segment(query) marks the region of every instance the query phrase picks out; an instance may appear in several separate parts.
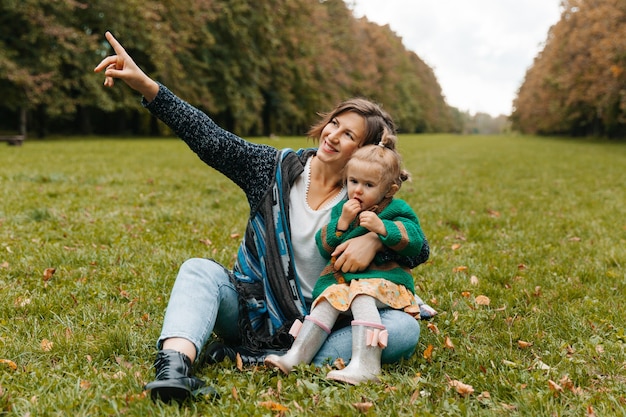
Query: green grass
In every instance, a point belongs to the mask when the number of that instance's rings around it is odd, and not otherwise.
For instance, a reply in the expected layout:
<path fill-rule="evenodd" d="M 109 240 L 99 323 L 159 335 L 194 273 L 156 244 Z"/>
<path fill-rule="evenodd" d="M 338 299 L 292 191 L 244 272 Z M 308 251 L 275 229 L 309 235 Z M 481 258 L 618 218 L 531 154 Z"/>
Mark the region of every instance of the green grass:
<path fill-rule="evenodd" d="M 411 416 L 503 415 L 540 416 L 626 415 L 626 316 L 623 309 L 626 290 L 626 144 L 527 137 L 434 136 L 402 136 L 400 146 L 413 181 L 404 185 L 399 195 L 415 207 L 432 247 L 431 260 L 413 271 L 421 295 L 440 311 L 428 329 L 424 322 L 417 353 L 409 360 L 384 368 L 383 383 L 349 387 L 323 379 L 327 370 L 304 366 L 286 377 L 261 368 L 238 370 L 234 364 L 200 368 L 197 373 L 213 383 L 222 395 L 220 401 L 197 401 L 181 407 L 153 403 L 142 394 L 142 386 L 153 378 L 154 344 L 178 267 L 186 258 L 209 256 L 231 266 L 245 223 L 248 208 L 241 191 L 204 164 L 178 140 L 78 140 L 28 141 L 21 147 L 0 147 L 0 407 L 0 415 L 31 416 L 162 415 L 359 415 L 354 403 L 372 402 L 366 415 Z M 463 397 L 450 385 L 453 379 L 473 386 L 474 393 Z M 280 147 L 310 146 L 301 138 L 269 142 Z M 265 409 L 262 403 L 272 401 L 286 407 L 287 411 Z M 57 269 L 50 280 L 44 281 L 45 268 Z M 478 295 L 489 297 L 490 305 L 477 304 Z M 520 348 L 519 340 L 533 344 Z M 563 389 L 551 389 L 550 380 Z"/>

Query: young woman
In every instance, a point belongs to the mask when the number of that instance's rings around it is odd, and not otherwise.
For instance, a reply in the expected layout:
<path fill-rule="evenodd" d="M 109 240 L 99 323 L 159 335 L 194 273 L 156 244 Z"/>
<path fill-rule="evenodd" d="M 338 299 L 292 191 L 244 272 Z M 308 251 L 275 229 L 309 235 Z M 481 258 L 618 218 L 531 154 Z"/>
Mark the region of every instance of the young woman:
<path fill-rule="evenodd" d="M 104 58 L 94 70 L 105 74 L 104 86 L 112 87 L 116 78 L 143 95 L 143 105 L 173 130 L 203 161 L 229 178 L 245 192 L 251 210 L 248 224 L 234 267 L 230 270 L 210 259 L 189 259 L 181 266 L 170 296 L 160 337 L 157 342 L 158 353 L 155 362 L 156 380 L 146 385 L 153 399 L 182 400 L 198 394 L 218 395 L 216 391 L 192 374 L 191 366 L 214 333 L 226 343 L 208 354 L 215 361 L 229 355 L 233 360 L 238 350 L 262 362 L 264 349 L 287 349 L 294 339 L 287 332 L 293 322 L 308 313 L 313 287 L 325 263 L 315 244 L 315 232 L 330 220 L 330 208 L 347 196 L 340 173 L 354 151 L 364 145 L 378 143 L 384 129 L 396 131 L 392 120 L 378 105 L 363 99 L 352 99 L 340 104 L 310 129 L 309 136 L 319 141 L 317 149 L 281 150 L 268 146 L 249 143 L 216 125 L 207 115 L 177 97 L 164 86 L 151 79 L 139 68 L 117 40 L 108 31 L 105 36 L 115 51 L 114 55 Z M 428 258 L 427 245 L 418 256 L 401 256 L 385 250 L 377 234 L 370 233 L 345 242 L 334 250 L 335 267 L 345 272 L 355 272 L 366 268 L 375 256 L 389 257 L 411 269 Z M 382 360 L 391 363 L 412 354 L 419 338 L 420 326 L 412 316 L 401 311 L 389 310 L 380 313 L 389 334 L 389 343 Z M 349 358 L 351 353 L 351 331 L 349 327 L 333 331 L 314 361 L 321 363 L 324 359 Z"/>
<path fill-rule="evenodd" d="M 424 236 L 417 216 L 407 203 L 394 197 L 403 182 L 409 178 L 408 173 L 401 169 L 400 156 L 395 150 L 396 136 L 385 133 L 379 144 L 363 146 L 354 152 L 344 171 L 349 200 L 340 202 L 332 209 L 330 222 L 315 235 L 320 254 L 329 261 L 314 288 L 312 295 L 315 299 L 311 313 L 305 317 L 304 323 L 297 320 L 292 332 L 296 338 L 290 350 L 283 356 L 272 354 L 266 358 L 265 363 L 288 374 L 298 363 L 309 363 L 326 339 L 340 314 L 350 311 L 352 315 L 352 354 L 350 362 L 346 368 L 329 372 L 327 378 L 355 384 L 376 379 L 382 369 L 380 365 L 382 349 L 387 346 L 388 334 L 377 308 L 395 308 L 416 315 L 421 311 L 416 299 L 413 278 L 410 272 L 394 260 L 374 258 L 373 262 L 364 270 L 353 272 L 345 272 L 335 266 L 334 249 L 347 240 L 371 232 L 377 234 L 384 246 L 401 255 L 419 254 L 424 243 Z"/>

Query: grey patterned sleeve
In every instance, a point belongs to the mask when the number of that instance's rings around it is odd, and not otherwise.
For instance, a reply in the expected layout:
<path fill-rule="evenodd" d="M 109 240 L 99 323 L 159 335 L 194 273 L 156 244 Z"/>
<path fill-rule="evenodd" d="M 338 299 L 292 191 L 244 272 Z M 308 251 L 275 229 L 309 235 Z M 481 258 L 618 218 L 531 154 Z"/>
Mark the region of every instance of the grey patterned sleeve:
<path fill-rule="evenodd" d="M 167 87 L 160 85 L 159 92 L 154 100 L 148 103 L 145 99 L 141 102 L 152 114 L 162 121 L 196 153 L 200 159 L 223 174 L 234 182 L 246 193 L 251 207 L 255 207 L 272 183 L 278 158 L 279 150 L 270 146 L 248 142 L 234 134 L 219 127 L 209 116 L 173 94 Z"/>

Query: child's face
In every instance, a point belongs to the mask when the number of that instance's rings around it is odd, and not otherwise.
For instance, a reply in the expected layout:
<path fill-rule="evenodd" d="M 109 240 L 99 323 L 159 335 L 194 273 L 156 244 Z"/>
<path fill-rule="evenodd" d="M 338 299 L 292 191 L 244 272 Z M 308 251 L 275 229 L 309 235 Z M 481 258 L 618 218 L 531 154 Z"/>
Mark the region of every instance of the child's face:
<path fill-rule="evenodd" d="M 352 161 L 348 169 L 346 177 L 347 181 L 347 191 L 349 199 L 356 199 L 361 204 L 361 210 L 366 210 L 381 202 L 388 192 L 388 187 L 382 181 L 383 176 L 382 167 L 375 165 L 369 165 L 366 163 L 358 161 Z"/>

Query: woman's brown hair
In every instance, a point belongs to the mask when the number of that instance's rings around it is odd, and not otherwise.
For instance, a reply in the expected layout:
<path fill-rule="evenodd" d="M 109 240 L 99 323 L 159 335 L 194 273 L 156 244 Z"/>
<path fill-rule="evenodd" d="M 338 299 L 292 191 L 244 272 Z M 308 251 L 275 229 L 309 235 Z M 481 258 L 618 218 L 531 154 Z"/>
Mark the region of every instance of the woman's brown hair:
<path fill-rule="evenodd" d="M 392 118 L 381 106 L 365 98 L 353 98 L 345 101 L 336 106 L 333 110 L 327 113 L 319 113 L 321 119 L 308 130 L 307 136 L 319 141 L 323 128 L 336 117 L 346 112 L 353 112 L 364 117 L 366 123 L 365 136 L 359 145 L 362 146 L 379 143 L 385 130 L 392 134 L 396 134 L 396 128 Z"/>

